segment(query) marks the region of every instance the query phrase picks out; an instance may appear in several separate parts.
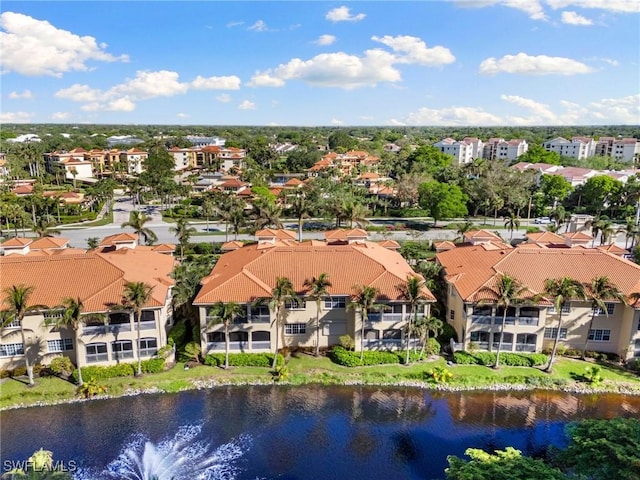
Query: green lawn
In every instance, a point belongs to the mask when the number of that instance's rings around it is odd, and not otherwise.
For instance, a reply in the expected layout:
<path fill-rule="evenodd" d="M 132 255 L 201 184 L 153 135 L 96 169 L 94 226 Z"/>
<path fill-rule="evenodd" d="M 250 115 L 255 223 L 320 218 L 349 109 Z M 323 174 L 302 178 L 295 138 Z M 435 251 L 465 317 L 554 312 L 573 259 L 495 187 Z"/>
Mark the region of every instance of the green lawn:
<path fill-rule="evenodd" d="M 564 358 L 558 358 L 550 375 L 536 368 L 518 367 L 502 367 L 497 370 L 485 366 L 457 365 L 447 366 L 443 359 L 409 365 L 387 365 L 349 368 L 337 365 L 324 356 L 318 358 L 305 354 L 298 354 L 291 357 L 287 365 L 290 373 L 286 381 L 292 384 L 318 383 L 323 384 L 410 384 L 432 386 L 427 380 L 425 373 L 435 367 L 446 367 L 454 376 L 448 385 L 455 389 L 473 389 L 490 388 L 498 384 L 527 385 L 531 387 L 552 388 L 576 386 L 580 390 L 591 385 L 579 380 L 589 362 Z M 119 377 L 103 382 L 111 396 L 119 396 L 128 391 L 152 391 L 175 392 L 202 386 L 221 384 L 251 384 L 260 383 L 269 384 L 274 381 L 269 368 L 239 367 L 226 370 L 217 367 L 201 366 L 185 370 L 184 365 L 179 363 L 173 369 L 157 374 L 151 374 L 140 377 Z M 56 377 L 37 377 L 35 387 L 27 387 L 23 379 L 4 379 L 0 385 L 0 409 L 21 404 L 53 403 L 76 398 L 76 387 L 70 383 Z M 618 391 L 618 387 L 640 394 L 640 376 L 612 366 L 602 366 L 601 374 L 604 380 L 598 388 L 609 391 Z"/>

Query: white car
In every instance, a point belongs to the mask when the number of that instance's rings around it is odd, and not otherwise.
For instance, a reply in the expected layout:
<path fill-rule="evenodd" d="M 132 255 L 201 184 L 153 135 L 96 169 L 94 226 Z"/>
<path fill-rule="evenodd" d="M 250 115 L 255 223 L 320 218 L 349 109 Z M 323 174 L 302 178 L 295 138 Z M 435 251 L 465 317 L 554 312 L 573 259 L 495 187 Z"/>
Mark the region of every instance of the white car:
<path fill-rule="evenodd" d="M 551 217 L 539 217 L 535 219 L 534 219 L 533 223 L 536 224 L 543 224 L 541 225 L 551 224 L 552 222 L 553 221 L 549 218 Z"/>

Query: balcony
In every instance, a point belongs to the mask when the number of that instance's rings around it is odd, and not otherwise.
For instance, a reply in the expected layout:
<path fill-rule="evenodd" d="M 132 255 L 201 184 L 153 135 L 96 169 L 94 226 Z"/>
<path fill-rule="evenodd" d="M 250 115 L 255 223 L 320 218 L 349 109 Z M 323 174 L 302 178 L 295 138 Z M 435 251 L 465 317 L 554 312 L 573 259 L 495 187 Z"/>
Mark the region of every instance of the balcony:
<path fill-rule="evenodd" d="M 155 320 L 151 320 L 153 321 L 143 321 L 135 324 L 137 326 L 139 325 L 140 330 L 155 330 L 156 328 L 156 324 Z"/>
<path fill-rule="evenodd" d="M 517 318 L 517 324 L 519 325 L 534 326 L 538 326 L 539 324 L 539 318 L 537 317 L 521 316 Z"/>
<path fill-rule="evenodd" d="M 247 341 L 243 342 L 231 341 L 229 344 L 229 352 L 240 351 L 247 351 L 249 345 Z M 225 342 L 207 342 L 207 352 L 225 352 Z"/>
<path fill-rule="evenodd" d="M 513 350 L 513 343 L 511 342 L 507 343 L 504 342 L 500 343 L 500 350 L 503 351 L 507 351 L 509 352 Z M 493 342 L 492 347 L 493 351 L 496 351 L 498 348 L 498 342 Z"/>
<path fill-rule="evenodd" d="M 250 318 L 250 322 L 253 323 L 270 323 L 271 319 L 271 318 L 269 314 L 264 315 L 257 314 L 259 315 L 251 315 Z"/>
<path fill-rule="evenodd" d="M 84 325 L 82 328 L 82 335 L 100 335 L 104 334 L 109 333 L 117 334 L 121 332 L 128 332 L 132 330 L 131 323 L 120 323 L 122 324 L 94 325 Z M 154 321 L 149 323 L 155 323 Z"/>
<path fill-rule="evenodd" d="M 382 321 L 389 322 L 395 322 L 402 321 L 403 317 L 402 313 L 387 313 L 376 312 L 368 314 L 368 322 L 378 322 Z"/>
<path fill-rule="evenodd" d="M 492 324 L 492 316 L 490 315 L 472 315 L 471 318 L 471 323 L 474 324 L 485 324 L 489 325 Z"/>
<path fill-rule="evenodd" d="M 535 352 L 536 348 L 536 345 L 534 344 L 520 343 L 516 343 L 516 351 L 519 352 Z"/>
<path fill-rule="evenodd" d="M 270 351 L 271 349 L 271 345 L 270 341 L 252 341 L 251 346 L 252 350 L 265 350 Z"/>

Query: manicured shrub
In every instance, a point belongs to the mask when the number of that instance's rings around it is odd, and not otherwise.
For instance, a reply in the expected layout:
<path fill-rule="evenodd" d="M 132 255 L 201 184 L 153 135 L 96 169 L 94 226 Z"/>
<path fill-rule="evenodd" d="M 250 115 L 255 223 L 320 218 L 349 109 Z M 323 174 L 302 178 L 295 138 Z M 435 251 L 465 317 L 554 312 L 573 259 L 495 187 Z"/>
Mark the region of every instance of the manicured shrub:
<path fill-rule="evenodd" d="M 475 352 L 474 355 L 478 361 L 478 364 L 486 366 L 490 366 L 495 365 L 496 359 L 496 354 L 492 352 L 486 352 L 483 351 L 479 352 Z"/>
<path fill-rule="evenodd" d="M 441 350 L 441 344 L 437 339 L 433 338 L 429 338 L 427 344 L 425 348 L 425 355 L 428 356 L 439 354 Z"/>
<path fill-rule="evenodd" d="M 344 347 L 336 346 L 329 352 L 329 357 L 333 362 L 347 367 L 379 365 L 386 364 L 397 364 L 403 362 L 402 352 L 396 351 L 364 351 L 362 362 L 360 359 L 361 352 L 348 351 Z"/>
<path fill-rule="evenodd" d="M 401 359 L 402 355 L 397 352 L 387 351 L 365 351 L 363 357 L 363 365 L 369 366 L 373 365 L 392 364 L 396 364 L 401 363 Z M 357 353 L 359 356 L 360 352 Z"/>
<path fill-rule="evenodd" d="M 141 367 L 144 374 L 156 373 L 160 373 L 164 370 L 165 362 L 165 358 L 154 358 L 147 360 L 143 361 Z"/>
<path fill-rule="evenodd" d="M 420 351 L 416 351 L 410 350 L 409 357 L 410 364 L 411 363 L 416 362 L 420 360 L 421 360 L 420 355 Z M 405 350 L 394 352 L 398 355 L 400 363 L 405 364 L 406 362 L 406 350 Z"/>
<path fill-rule="evenodd" d="M 339 346 L 335 346 L 329 353 L 329 357 L 334 363 L 345 366 L 350 367 L 361 366 L 362 364 L 358 353 L 348 350 L 343 347 Z"/>
<path fill-rule="evenodd" d="M 229 365 L 237 367 L 245 366 L 252 367 L 261 367 L 270 368 L 273 361 L 273 353 L 231 353 L 229 356 Z M 225 363 L 225 353 L 206 354 L 204 364 L 211 366 L 223 366 Z M 277 365 L 284 365 L 284 356 L 278 354 Z"/>
<path fill-rule="evenodd" d="M 544 354 L 540 353 L 531 353 L 526 355 L 530 360 L 532 366 L 540 366 L 545 365 L 548 361 L 548 356 Z"/>
<path fill-rule="evenodd" d="M 177 347 L 181 347 L 185 342 L 185 338 L 187 330 L 185 323 L 182 321 L 175 323 L 168 333 L 168 344 L 172 345 L 176 345 Z"/>
<path fill-rule="evenodd" d="M 500 365 L 531 367 L 532 363 L 530 359 L 522 355 L 517 354 L 515 353 L 505 352 L 500 354 Z"/>
<path fill-rule="evenodd" d="M 523 353 L 501 352 L 500 357 L 500 365 L 509 366 L 518 366 L 531 367 L 544 365 L 548 360 L 547 355 L 539 353 Z M 454 353 L 453 358 L 454 363 L 468 365 L 478 365 L 491 366 L 495 365 L 496 355 L 494 352 L 469 352 L 459 351 Z"/>
<path fill-rule="evenodd" d="M 355 342 L 353 338 L 349 335 L 347 334 L 339 337 L 339 340 L 342 347 L 347 350 L 354 350 L 355 346 Z"/>
<path fill-rule="evenodd" d="M 88 379 L 92 378 L 98 381 L 102 381 L 116 377 L 132 376 L 136 371 L 133 364 L 124 363 L 110 366 L 92 366 L 82 367 L 82 373 L 83 379 Z M 78 382 L 78 373 L 76 369 L 72 376 L 74 381 Z"/>
<path fill-rule="evenodd" d="M 75 367 L 69 358 L 63 356 L 61 357 L 57 357 L 52 360 L 50 364 L 50 370 L 55 374 L 59 376 L 66 377 L 71 376 L 75 369 Z"/>
<path fill-rule="evenodd" d="M 453 359 L 454 363 L 462 365 L 477 365 L 478 361 L 476 357 L 472 354 L 464 351 L 456 351 L 453 355 Z"/>

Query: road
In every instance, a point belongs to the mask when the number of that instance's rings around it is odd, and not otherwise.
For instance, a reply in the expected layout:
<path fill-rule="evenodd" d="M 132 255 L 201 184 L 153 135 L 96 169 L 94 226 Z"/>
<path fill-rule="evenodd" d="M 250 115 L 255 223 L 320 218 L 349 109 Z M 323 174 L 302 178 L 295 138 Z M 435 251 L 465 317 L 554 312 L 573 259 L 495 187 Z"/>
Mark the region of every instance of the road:
<path fill-rule="evenodd" d="M 70 240 L 70 245 L 77 248 L 87 248 L 87 239 L 94 237 L 101 238 L 132 229 L 122 229 L 121 225 L 128 220 L 131 211 L 139 209 L 151 217 L 151 221 L 146 225 L 157 234 L 159 243 L 176 243 L 176 237 L 169 230 L 173 224 L 164 222 L 158 206 L 150 205 L 134 206 L 129 197 L 118 197 L 114 199 L 113 216 L 113 223 L 104 226 L 90 227 L 73 226 L 59 227 L 61 231 L 61 236 Z M 433 229 L 425 231 L 395 231 L 382 235 L 376 232 L 370 232 L 369 238 L 375 241 L 389 238 L 397 241 L 410 240 L 453 240 L 457 235 L 456 230 Z M 191 237 L 192 242 L 225 242 L 224 225 L 213 221 L 209 225 L 208 232 L 206 222 L 195 222 L 190 224 L 199 232 Z M 487 229 L 500 232 L 504 239 L 508 239 L 510 235 L 508 230 L 503 227 L 502 221 L 498 220 L 496 226 Z M 323 239 L 323 231 L 304 231 L 302 239 Z M 372 225 L 392 225 L 403 220 L 399 219 L 376 219 L 371 220 Z M 526 219 L 519 230 L 513 232 L 513 239 L 525 239 Z M 285 227 L 293 230 L 297 228 L 296 222 L 292 220 L 284 220 Z M 615 240 L 618 245 L 624 246 L 624 234 L 619 234 Z M 239 235 L 238 240 L 253 240 L 255 236 L 249 235 Z M 431 223 L 425 220 L 410 219 L 419 222 Z M 229 239 L 233 241 L 234 237 L 230 232 Z M 25 235 L 31 235 L 29 230 Z M 455 222 L 450 219 L 449 223 Z"/>

